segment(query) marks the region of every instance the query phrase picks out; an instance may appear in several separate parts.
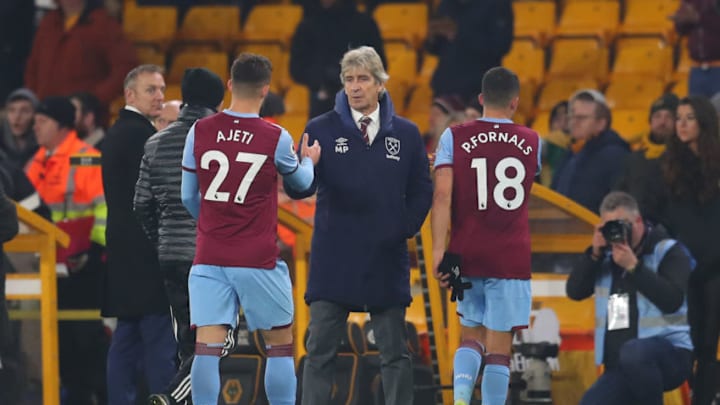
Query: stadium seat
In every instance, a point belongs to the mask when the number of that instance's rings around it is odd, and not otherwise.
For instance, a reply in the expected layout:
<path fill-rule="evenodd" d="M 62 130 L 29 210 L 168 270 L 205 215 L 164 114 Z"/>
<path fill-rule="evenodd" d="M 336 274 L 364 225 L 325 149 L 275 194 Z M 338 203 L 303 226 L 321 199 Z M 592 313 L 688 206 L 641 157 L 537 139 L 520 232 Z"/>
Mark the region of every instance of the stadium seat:
<path fill-rule="evenodd" d="M 591 79 L 558 79 L 547 82 L 540 92 L 537 105 L 537 112 L 550 111 L 559 101 L 567 100 L 578 90 L 588 88 L 597 89 L 598 85 L 597 82 Z"/>
<path fill-rule="evenodd" d="M 151 45 L 155 47 L 160 51 L 166 51 L 172 43 L 177 30 L 177 21 L 178 15 L 176 7 L 162 6 L 144 6 L 140 7 L 134 6 L 126 6 L 124 9 L 123 22 L 123 30 L 128 39 L 137 44 Z"/>
<path fill-rule="evenodd" d="M 414 48 L 410 48 L 403 44 L 397 43 L 385 45 L 388 73 L 392 81 L 399 81 L 405 84 L 407 88 L 415 83 L 417 72 L 417 54 Z"/>
<path fill-rule="evenodd" d="M 396 113 L 402 115 L 405 111 L 405 107 L 407 103 L 407 97 L 410 91 L 410 87 L 409 84 L 398 78 L 391 77 L 385 84 L 385 87 L 391 98 L 395 108 Z"/>
<path fill-rule="evenodd" d="M 650 79 L 658 79 L 666 83 L 670 81 L 672 70 L 672 48 L 666 45 L 664 41 L 651 39 L 643 41 L 639 40 L 628 40 L 622 39 L 617 42 L 615 60 L 611 77 L 611 82 L 620 77 L 641 77 L 645 80 Z"/>
<path fill-rule="evenodd" d="M 545 111 L 536 115 L 533 121 L 531 128 L 535 131 L 542 137 L 544 137 L 548 135 L 550 131 L 549 121 L 550 115 L 550 111 Z"/>
<path fill-rule="evenodd" d="M 173 55 L 170 70 L 167 79 L 168 83 L 180 83 L 184 74 L 185 69 L 193 67 L 203 67 L 212 71 L 218 75 L 225 81 L 229 75 L 229 65 L 227 53 L 222 52 L 206 52 L 184 51 Z"/>
<path fill-rule="evenodd" d="M 649 130 L 648 114 L 649 106 L 639 109 L 613 109 L 612 114 L 612 128 L 629 144 L 637 143 L 642 138 L 643 134 Z"/>
<path fill-rule="evenodd" d="M 235 57 L 242 52 L 246 52 L 258 54 L 265 56 L 271 61 L 273 68 L 271 83 L 271 90 L 277 93 L 281 93 L 291 85 L 291 81 L 289 71 L 289 55 L 279 44 L 265 43 L 240 43 L 235 49 Z"/>
<path fill-rule="evenodd" d="M 685 40 L 680 42 L 678 46 L 679 50 L 679 55 L 677 67 L 675 71 L 673 79 L 676 81 L 682 80 L 686 80 L 688 76 L 693 63 L 692 59 L 690 57 L 689 49 L 687 45 L 687 41 Z"/>
<path fill-rule="evenodd" d="M 571 39 L 556 39 L 552 46 L 552 58 L 548 72 L 546 81 L 555 78 L 588 78 L 593 79 L 602 84 L 607 81 L 608 73 L 608 52 L 607 48 L 601 46 L 597 40 L 590 38 L 585 38 Z"/>
<path fill-rule="evenodd" d="M 502 59 L 502 65 L 510 69 L 517 74 L 522 83 L 529 81 L 537 85 L 542 83 L 545 73 L 545 51 L 530 40 L 515 40 L 512 45 L 510 52 Z"/>
<path fill-rule="evenodd" d="M 269 4 L 263 4 L 253 7 L 239 37 L 242 42 L 264 42 L 277 43 L 287 49 L 293 34 L 303 15 L 302 7 L 298 5 L 284 4 L 271 5 Z"/>
<path fill-rule="evenodd" d="M 591 36 L 596 37 L 602 40 L 606 43 L 610 43 L 617 30 L 620 12 L 618 0 L 599 0 L 597 1 L 576 1 L 567 3 L 564 8 L 556 31 L 556 35 L 569 37 L 586 36 Z"/>
<path fill-rule="evenodd" d="M 421 85 L 429 85 L 438 63 L 438 57 L 431 55 L 426 52 L 422 56 L 422 65 L 420 69 L 416 78 L 416 84 Z"/>
<path fill-rule="evenodd" d="M 653 78 L 633 77 L 625 77 L 614 80 L 607 88 L 605 94 L 608 105 L 611 109 L 641 109 L 648 110 L 650 106 L 664 91 L 665 85 L 662 81 Z"/>
<path fill-rule="evenodd" d="M 534 40 L 539 46 L 545 46 L 549 41 L 554 33 L 556 22 L 556 8 L 555 1 L 547 0 L 539 0 L 535 1 L 513 1 L 512 3 L 514 14 L 514 34 L 515 38 L 528 38 Z"/>
<path fill-rule="evenodd" d="M 160 51 L 155 47 L 151 45 L 136 45 L 134 46 L 138 61 L 142 64 L 152 64 L 160 66 L 165 68 L 166 64 L 166 54 Z"/>
<path fill-rule="evenodd" d="M 307 116 L 309 112 L 309 91 L 307 87 L 303 85 L 296 84 L 289 87 L 284 97 L 284 101 L 286 114 L 294 114 Z"/>
<path fill-rule="evenodd" d="M 679 5 L 679 0 L 625 0 L 625 16 L 619 31 L 620 35 L 637 36 L 657 36 L 664 39 L 669 43 L 674 43 L 677 37 L 672 21 L 667 18 L 675 12 Z"/>
<path fill-rule="evenodd" d="M 235 404 L 249 405 L 258 403 L 258 399 L 264 404 L 264 379 L 265 359 L 264 344 L 261 339 L 259 331 L 249 333 L 246 329 L 239 331 L 237 345 L 234 351 L 228 356 L 222 359 L 220 363 L 221 383 L 221 393 L 218 404 L 224 405 Z"/>
<path fill-rule="evenodd" d="M 177 84 L 168 84 L 166 85 L 166 89 L 164 93 L 164 98 L 166 101 L 171 100 L 182 100 L 182 96 L 181 87 L 179 83 Z"/>
<path fill-rule="evenodd" d="M 381 35 L 385 42 L 403 42 L 417 49 L 421 48 L 427 36 L 428 8 L 426 4 L 422 3 L 385 3 L 380 5 L 373 11 L 373 16 L 379 28 Z"/>
<path fill-rule="evenodd" d="M 290 114 L 286 113 L 278 117 L 278 124 L 287 130 L 290 134 L 296 144 L 298 144 L 305 129 L 306 125 L 308 121 L 308 113 L 300 114 Z"/>
<path fill-rule="evenodd" d="M 414 88 L 411 94 L 407 110 L 408 113 L 416 113 L 425 114 L 426 116 L 425 120 L 427 120 L 427 116 L 429 113 L 433 97 L 433 93 L 428 83 L 424 85 L 419 85 Z"/>
<path fill-rule="evenodd" d="M 672 92 L 681 98 L 688 96 L 689 93 L 688 88 L 688 78 L 686 77 L 681 80 L 679 80 L 674 84 L 672 88 Z"/>
<path fill-rule="evenodd" d="M 229 50 L 233 40 L 237 37 L 240 31 L 240 11 L 239 7 L 233 6 L 193 6 L 187 12 L 183 20 L 178 36 L 178 41 L 187 44 L 194 44 L 198 43 L 207 44 L 211 44 L 219 49 Z"/>

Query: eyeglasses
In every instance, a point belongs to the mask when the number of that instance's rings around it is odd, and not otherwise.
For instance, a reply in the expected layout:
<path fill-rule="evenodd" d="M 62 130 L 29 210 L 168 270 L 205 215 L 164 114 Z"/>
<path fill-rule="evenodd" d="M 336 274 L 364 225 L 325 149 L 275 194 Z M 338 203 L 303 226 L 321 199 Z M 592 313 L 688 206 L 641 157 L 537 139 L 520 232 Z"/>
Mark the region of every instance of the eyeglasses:
<path fill-rule="evenodd" d="M 575 121 L 583 121 L 589 119 L 593 119 L 597 117 L 590 115 L 569 115 L 568 118 L 568 120 Z"/>

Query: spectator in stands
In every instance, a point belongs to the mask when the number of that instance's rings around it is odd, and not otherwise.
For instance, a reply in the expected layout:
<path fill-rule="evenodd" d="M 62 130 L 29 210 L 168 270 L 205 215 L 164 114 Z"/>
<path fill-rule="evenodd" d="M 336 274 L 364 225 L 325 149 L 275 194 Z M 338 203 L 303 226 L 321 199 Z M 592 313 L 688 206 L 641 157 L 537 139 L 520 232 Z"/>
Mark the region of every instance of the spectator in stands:
<path fill-rule="evenodd" d="M 15 205 L 7 196 L 5 192 L 5 185 L 0 180 L 0 364 L 4 364 L 0 372 L 0 402 L 6 404 L 17 403 L 21 401 L 21 393 L 10 384 L 17 385 L 17 381 L 12 381 L 13 377 L 17 378 L 18 376 L 12 374 L 15 370 L 11 368 L 9 374 L 7 369 L 10 365 L 9 357 L 16 353 L 10 349 L 12 339 L 9 335 L 10 326 L 6 303 L 5 290 L 5 276 L 6 272 L 3 248 L 3 243 L 7 242 L 14 238 L 18 231 L 19 226 L 17 212 Z"/>
<path fill-rule="evenodd" d="M 624 170 L 615 189 L 629 193 L 636 199 L 645 218 L 657 223 L 661 221 L 661 214 L 666 186 L 662 180 L 662 173 L 659 159 L 665 151 L 665 145 L 675 134 L 675 114 L 679 101 L 678 97 L 671 93 L 663 95 L 651 105 L 649 115 L 650 131 L 644 135 L 634 152 L 627 156 L 624 166 Z"/>
<path fill-rule="evenodd" d="M 600 207 L 601 222 L 595 229 L 591 246 L 569 275 L 566 286 L 567 296 L 574 300 L 583 300 L 595 295 L 595 363 L 606 367 L 604 373 L 583 396 L 580 405 L 630 404 L 663 404 L 663 393 L 679 386 L 690 377 L 692 370 L 692 346 L 687 318 L 687 284 L 692 268 L 691 259 L 683 245 L 670 238 L 666 230 L 643 220 L 636 201 L 628 193 L 612 192 L 604 198 Z"/>
<path fill-rule="evenodd" d="M 720 4 L 715 0 L 682 0 L 676 13 L 671 17 L 679 34 L 688 36 L 688 45 L 693 65 L 690 71 L 688 89 L 690 95 L 702 95 L 709 97 L 720 91 Z"/>
<path fill-rule="evenodd" d="M 543 143 L 542 152 L 543 167 L 540 176 L 542 185 L 550 185 L 555 170 L 561 163 L 567 153 L 571 140 L 569 126 L 568 101 L 561 101 L 552 108 L 549 118 L 549 133 L 545 134 L 541 134 Z"/>
<path fill-rule="evenodd" d="M 104 111 L 107 111 L 111 101 L 122 93 L 122 86 L 124 75 L 138 63 L 131 43 L 126 39 L 118 21 L 109 16 L 101 0 L 57 0 L 58 9 L 50 12 L 43 18 L 39 25 L 25 72 L 25 85 L 36 93 L 40 99 L 50 95 L 64 95 L 84 91 L 94 94 L 100 101 Z"/>
<path fill-rule="evenodd" d="M 120 111 L 118 120 L 108 129 L 103 146 L 102 174 L 108 205 L 107 233 L 108 237 L 108 266 L 104 288 L 102 314 L 106 317 L 118 317 L 108 356 L 108 396 L 110 404 L 131 405 L 135 403 L 138 364 L 143 364 L 145 381 L 151 393 L 163 392 L 176 372 L 176 344 L 156 248 L 145 234 L 133 210 L 133 200 L 145 143 L 156 131 L 151 121 L 160 115 L 164 98 L 165 84 L 161 68 L 154 65 L 141 65 L 130 71 L 124 81 L 126 106 Z"/>
<path fill-rule="evenodd" d="M 268 92 L 268 93 L 264 100 L 259 113 L 260 117 L 270 122 L 278 124 L 277 118 L 285 113 L 285 107 L 283 98 L 276 94 L 272 92 Z"/>
<path fill-rule="evenodd" d="M 33 127 L 33 119 L 38 100 L 34 93 L 27 89 L 22 88 L 14 91 L 9 95 L 5 103 L 6 113 L 6 117 L 0 129 L 0 152 L 5 154 L 8 162 L 18 167 L 24 167 L 37 150 L 38 146 Z"/>
<path fill-rule="evenodd" d="M 691 276 L 688 291 L 689 319 L 696 358 L 696 372 L 693 382 L 693 405 L 710 405 L 720 386 L 720 368 L 716 359 L 720 321 L 720 250 L 717 245 L 717 233 L 720 228 L 720 137 L 718 117 L 711 103 L 703 96 L 691 96 L 681 100 L 676 113 L 676 136 L 670 137 L 662 164 L 663 176 L 670 194 L 662 215 L 663 222 L 677 239 L 687 246 L 697 262 L 697 267 Z"/>
<path fill-rule="evenodd" d="M 182 106 L 182 101 L 178 100 L 169 100 L 171 101 L 166 101 L 163 105 L 160 115 L 154 120 L 154 124 L 157 130 L 160 131 L 166 128 L 173 122 L 177 121 L 181 106 Z"/>
<path fill-rule="evenodd" d="M 342 87 L 340 76 L 340 60 L 346 51 L 364 45 L 372 46 L 386 63 L 383 42 L 377 25 L 371 17 L 358 11 L 353 0 L 313 0 L 319 4 L 314 12 L 306 12 L 295 32 L 292 40 L 290 52 L 290 73 L 293 80 L 308 87 L 310 94 L 310 119 L 333 109 L 336 94 Z"/>
<path fill-rule="evenodd" d="M 602 199 L 614 186 L 623 169 L 622 163 L 629 152 L 629 147 L 611 127 L 611 113 L 602 94 L 595 90 L 585 89 L 574 94 L 569 102 L 570 110 L 569 122 L 571 135 L 573 142 L 570 149 L 556 169 L 552 180 L 552 189 L 566 196 L 593 211 L 597 213 Z"/>
<path fill-rule="evenodd" d="M 469 122 L 481 118 L 483 113 L 484 108 L 480 103 L 478 97 L 471 99 L 467 105 L 465 109 L 465 122 Z"/>
<path fill-rule="evenodd" d="M 58 278 L 58 307 L 62 309 L 95 309 L 99 307 L 99 295 L 107 213 L 99 167 L 90 163 L 71 167 L 71 156 L 84 153 L 98 153 L 95 149 L 78 139 L 74 130 L 75 108 L 66 97 L 48 97 L 37 106 L 34 128 L 40 147 L 28 166 L 27 175 L 42 199 L 50 205 L 52 218 L 56 225 L 71 235 L 71 246 L 58 252 L 58 270 L 66 276 Z M 59 336 L 60 377 L 66 392 L 66 402 L 81 405 L 95 404 L 104 397 L 105 353 L 107 349 L 107 339 L 102 322 L 98 320 L 59 322 Z"/>
<path fill-rule="evenodd" d="M 76 111 L 75 122 L 75 126 L 78 137 L 85 142 L 97 149 L 101 149 L 102 141 L 105 135 L 105 131 L 98 121 L 102 114 L 100 102 L 93 94 L 86 92 L 79 92 L 70 96 L 70 100 L 75 107 Z"/>
<path fill-rule="evenodd" d="M 26 59 L 30 53 L 35 26 L 35 1 L 21 0 L 3 0 L 0 4 L 0 100 L 4 100 L 12 91 L 23 85 L 23 73 Z"/>
<path fill-rule="evenodd" d="M 429 153 L 435 153 L 440 136 L 447 127 L 465 122 L 465 105 L 459 96 L 451 95 L 436 97 L 432 102 L 429 117 L 429 129 L 423 136 L 426 149 Z"/>
<path fill-rule="evenodd" d="M 443 0 L 437 10 L 437 16 L 430 23 L 428 28 L 427 51 L 439 56 L 439 62 L 432 78 L 431 85 L 435 95 L 459 94 L 465 102 L 477 97 L 481 88 L 481 80 L 485 72 L 490 68 L 501 65 L 502 57 L 510 51 L 513 37 L 513 12 L 510 1 Z"/>

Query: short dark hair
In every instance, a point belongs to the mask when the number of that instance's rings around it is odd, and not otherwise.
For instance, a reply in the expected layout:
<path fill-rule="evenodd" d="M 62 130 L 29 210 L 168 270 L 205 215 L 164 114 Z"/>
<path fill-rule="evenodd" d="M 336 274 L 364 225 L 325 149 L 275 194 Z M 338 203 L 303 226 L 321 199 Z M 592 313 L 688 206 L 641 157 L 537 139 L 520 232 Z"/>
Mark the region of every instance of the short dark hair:
<path fill-rule="evenodd" d="M 506 108 L 514 98 L 518 96 L 520 87 L 517 75 L 508 69 L 503 67 L 495 67 L 488 70 L 484 75 L 482 81 L 482 92 L 484 104 L 488 106 Z"/>
<path fill-rule="evenodd" d="M 101 104 L 99 100 L 96 96 L 91 93 L 87 92 L 78 92 L 71 95 L 70 100 L 75 99 L 79 101 L 80 105 L 80 112 L 82 116 L 83 116 L 89 113 L 93 113 L 95 117 L 96 122 L 100 119 L 100 115 L 102 114 Z"/>
<path fill-rule="evenodd" d="M 241 53 L 234 61 L 231 68 L 231 76 L 233 92 L 243 96 L 258 96 L 262 87 L 271 83 L 272 63 L 265 56 L 249 53 Z"/>
<path fill-rule="evenodd" d="M 164 68 L 160 66 L 152 64 L 144 64 L 136 67 L 131 70 L 126 76 L 124 82 L 124 89 L 132 88 L 135 84 L 139 75 L 145 73 L 155 73 L 164 74 Z"/>

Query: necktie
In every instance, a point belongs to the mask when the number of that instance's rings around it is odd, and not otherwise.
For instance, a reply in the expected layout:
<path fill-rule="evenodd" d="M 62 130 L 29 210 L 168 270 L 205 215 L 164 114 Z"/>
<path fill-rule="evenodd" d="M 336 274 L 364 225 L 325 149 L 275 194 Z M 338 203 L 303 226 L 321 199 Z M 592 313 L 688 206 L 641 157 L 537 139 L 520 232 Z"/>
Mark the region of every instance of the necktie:
<path fill-rule="evenodd" d="M 360 124 L 360 129 L 364 140 L 367 146 L 370 142 L 369 137 L 367 132 L 367 128 L 370 123 L 372 120 L 369 116 L 364 116 L 359 120 Z"/>

